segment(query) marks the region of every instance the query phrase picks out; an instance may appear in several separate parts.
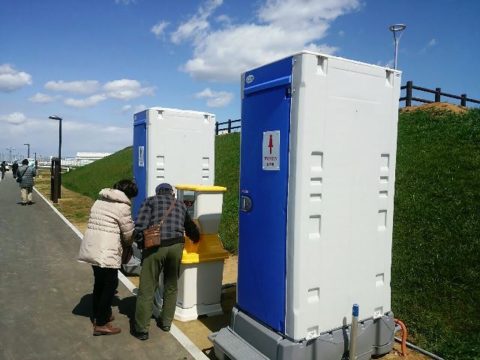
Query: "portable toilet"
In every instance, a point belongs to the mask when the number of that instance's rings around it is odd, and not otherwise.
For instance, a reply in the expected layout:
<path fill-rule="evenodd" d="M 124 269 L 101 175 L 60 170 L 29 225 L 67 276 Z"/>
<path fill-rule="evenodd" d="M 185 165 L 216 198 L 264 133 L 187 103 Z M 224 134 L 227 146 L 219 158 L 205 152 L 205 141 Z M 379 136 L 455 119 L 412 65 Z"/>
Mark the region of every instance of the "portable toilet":
<path fill-rule="evenodd" d="M 341 359 L 350 344 L 351 309 L 353 304 L 359 304 L 360 314 L 355 359 L 366 359 L 389 352 L 393 346 L 394 330 L 390 283 L 397 126 L 401 73 L 396 70 L 317 53 L 304 51 L 283 59 L 246 72 L 242 76 L 242 105 L 238 280 L 237 285 L 237 303 L 234 309 L 230 326 L 212 335 L 216 356 L 220 359 Z"/>
<path fill-rule="evenodd" d="M 222 314 L 221 296 L 224 261 L 228 256 L 228 252 L 224 249 L 219 236 L 218 231 L 222 213 L 223 199 L 223 193 L 227 190 L 225 187 L 184 184 L 174 186 L 177 190 L 178 198 L 186 204 L 190 216 L 197 225 L 200 232 L 200 241 L 195 244 L 187 237 L 183 252 L 178 283 L 177 304 L 175 312 L 175 319 L 182 321 L 188 321 L 196 319 L 202 315 L 210 316 Z M 155 294 L 154 315 L 159 317 L 163 301 L 161 290 Z M 159 289 L 164 288 L 161 283 Z"/>
<path fill-rule="evenodd" d="M 135 217 L 138 213 L 141 204 L 147 196 L 154 196 L 156 186 L 161 183 L 167 182 L 173 185 L 179 183 L 188 183 L 206 185 L 214 185 L 214 155 L 215 115 L 203 112 L 156 107 L 144 110 L 134 115 L 133 164 L 134 177 L 140 191 L 133 201 L 133 213 Z"/>

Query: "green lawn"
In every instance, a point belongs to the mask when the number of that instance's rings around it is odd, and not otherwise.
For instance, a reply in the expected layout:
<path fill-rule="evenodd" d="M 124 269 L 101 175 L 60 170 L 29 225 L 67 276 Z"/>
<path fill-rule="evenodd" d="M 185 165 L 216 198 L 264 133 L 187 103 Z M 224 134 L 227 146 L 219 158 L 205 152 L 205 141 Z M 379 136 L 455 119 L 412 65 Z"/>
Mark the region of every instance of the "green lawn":
<path fill-rule="evenodd" d="M 400 117 L 398 139 L 392 273 L 392 304 L 395 315 L 405 321 L 418 344 L 448 359 L 480 359 L 480 251 L 480 111 L 475 110 L 463 115 L 441 114 L 429 112 L 404 113 Z"/>

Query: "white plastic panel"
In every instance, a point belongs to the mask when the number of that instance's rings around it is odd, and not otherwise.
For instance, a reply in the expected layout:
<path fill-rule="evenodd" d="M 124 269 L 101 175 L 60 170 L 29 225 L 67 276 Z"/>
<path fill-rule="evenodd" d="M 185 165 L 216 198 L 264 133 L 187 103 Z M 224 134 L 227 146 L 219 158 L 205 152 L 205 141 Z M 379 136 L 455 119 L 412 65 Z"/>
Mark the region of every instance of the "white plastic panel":
<path fill-rule="evenodd" d="M 213 193 L 215 192 L 205 192 L 207 193 L 197 192 L 194 205 L 194 212 L 193 216 L 198 222 L 201 234 L 217 234 L 222 214 L 223 196 L 223 192 Z"/>
<path fill-rule="evenodd" d="M 167 182 L 173 185 L 183 183 L 210 185 L 214 185 L 214 171 L 215 167 L 214 144 L 215 115 L 201 112 L 163 108 L 150 108 L 147 112 L 147 147 L 146 151 L 147 161 L 147 196 L 154 195 L 156 186 L 161 183 Z"/>
<path fill-rule="evenodd" d="M 360 319 L 378 317 L 391 310 L 390 295 L 390 279 L 396 146 L 398 113 L 398 101 L 400 93 L 400 72 L 335 57 L 305 52 L 295 56 L 293 75 L 288 220 L 287 253 L 287 297 L 286 334 L 297 340 L 316 337 L 321 333 L 350 323 L 352 304 L 357 303 L 360 307 Z"/>

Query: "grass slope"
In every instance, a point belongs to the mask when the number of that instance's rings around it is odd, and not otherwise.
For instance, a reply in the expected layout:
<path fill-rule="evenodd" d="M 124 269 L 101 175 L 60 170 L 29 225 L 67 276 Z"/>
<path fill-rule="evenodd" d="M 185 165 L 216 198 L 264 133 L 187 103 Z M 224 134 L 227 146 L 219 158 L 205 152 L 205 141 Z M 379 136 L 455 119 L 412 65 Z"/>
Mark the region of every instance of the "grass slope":
<path fill-rule="evenodd" d="M 215 149 L 215 163 L 216 161 L 215 179 L 216 185 L 227 186 L 227 191 L 224 197 L 224 202 L 221 222 L 219 231 L 223 244 L 228 251 L 236 253 L 238 245 L 238 210 L 239 200 L 238 202 L 239 186 L 240 150 L 240 133 L 234 133 L 228 135 L 216 136 Z"/>
<path fill-rule="evenodd" d="M 420 111 L 400 115 L 398 140 L 392 278 L 392 306 L 396 316 L 405 321 L 418 344 L 448 359 L 480 359 L 480 321 L 479 310 L 480 288 L 480 241 L 479 237 L 480 231 L 480 110 L 471 110 L 466 115 L 442 114 Z"/>
<path fill-rule="evenodd" d="M 114 183 L 122 179 L 132 179 L 132 147 L 128 147 L 102 159 L 96 161 L 90 164 L 76 169 L 68 173 L 62 175 L 62 185 L 69 189 L 93 199 L 97 198 L 99 191 L 103 188 L 112 187 Z"/>

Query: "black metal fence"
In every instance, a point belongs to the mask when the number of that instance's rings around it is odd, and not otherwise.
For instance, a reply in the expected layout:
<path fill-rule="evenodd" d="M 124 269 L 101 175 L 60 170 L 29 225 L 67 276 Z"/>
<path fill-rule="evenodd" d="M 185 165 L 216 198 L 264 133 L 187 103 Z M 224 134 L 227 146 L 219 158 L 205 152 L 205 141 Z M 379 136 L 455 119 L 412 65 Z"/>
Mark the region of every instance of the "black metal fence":
<path fill-rule="evenodd" d="M 216 135 L 234 132 L 237 132 L 241 127 L 241 119 L 233 120 L 229 119 L 228 121 L 224 122 L 216 122 L 215 127 L 215 133 Z M 237 124 L 238 122 L 238 125 L 234 125 Z"/>
<path fill-rule="evenodd" d="M 405 101 L 405 106 L 412 106 L 413 101 L 424 103 L 442 102 L 442 97 L 453 99 L 460 100 L 460 105 L 466 107 L 467 103 L 480 104 L 480 100 L 469 98 L 468 99 L 467 94 L 455 95 L 443 92 L 442 92 L 441 88 L 431 89 L 413 85 L 413 81 L 407 81 L 406 85 L 401 87 L 401 90 L 405 90 L 405 96 L 399 98 L 400 102 Z M 425 93 L 434 94 L 433 100 L 426 99 L 414 96 L 414 90 Z"/>
<path fill-rule="evenodd" d="M 412 102 L 430 103 L 443 101 L 441 97 L 460 100 L 460 106 L 467 106 L 468 103 L 476 104 L 480 104 L 480 100 L 467 97 L 467 94 L 455 95 L 447 93 L 441 91 L 441 88 L 436 88 L 435 90 L 413 85 L 413 81 L 407 81 L 406 85 L 401 87 L 401 90 L 405 90 L 405 96 L 399 98 L 400 104 L 403 100 L 406 106 L 412 106 Z M 217 122 L 215 128 L 215 135 L 224 134 L 228 134 L 232 132 L 238 132 L 241 127 L 241 119 L 230 120 L 223 122 Z M 414 96 L 413 95 L 414 90 L 425 93 L 434 94 L 433 100 L 426 99 Z"/>

